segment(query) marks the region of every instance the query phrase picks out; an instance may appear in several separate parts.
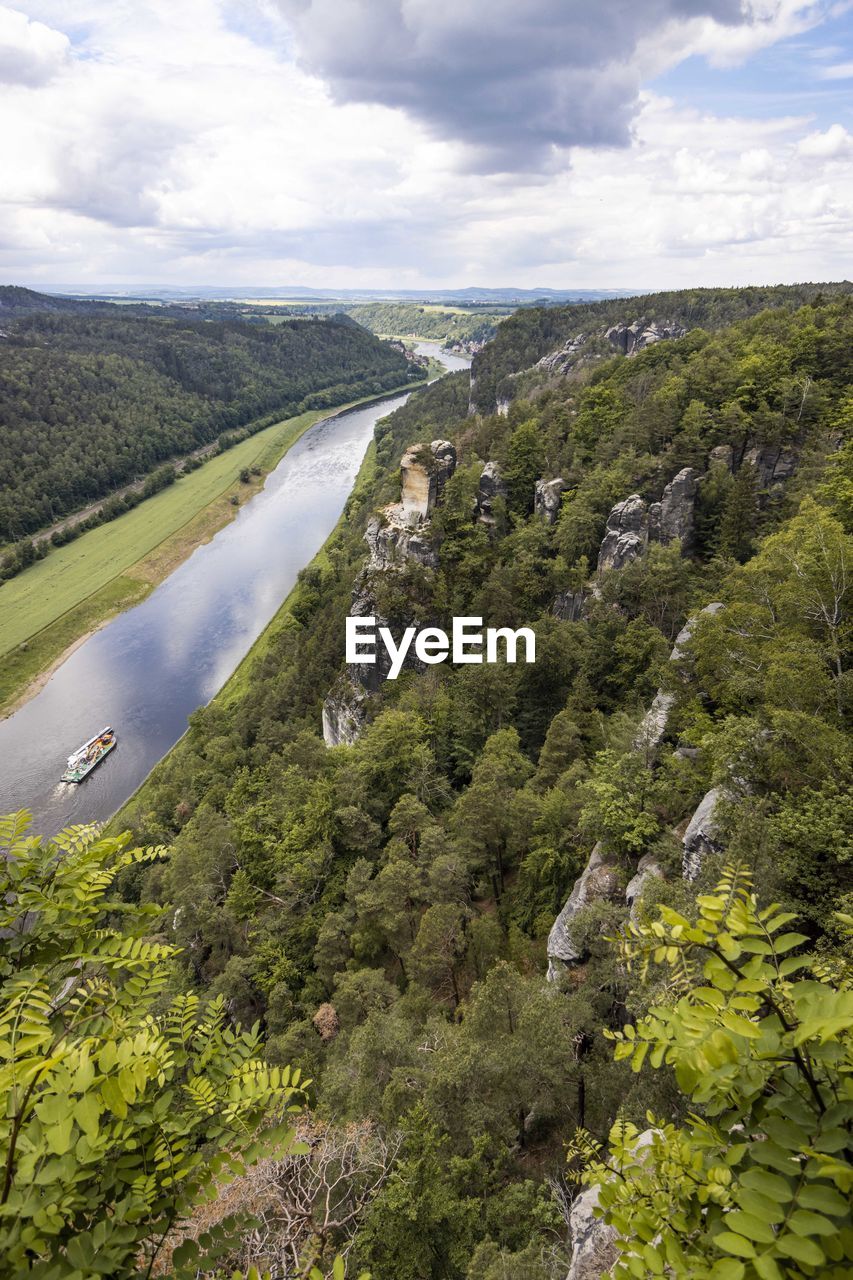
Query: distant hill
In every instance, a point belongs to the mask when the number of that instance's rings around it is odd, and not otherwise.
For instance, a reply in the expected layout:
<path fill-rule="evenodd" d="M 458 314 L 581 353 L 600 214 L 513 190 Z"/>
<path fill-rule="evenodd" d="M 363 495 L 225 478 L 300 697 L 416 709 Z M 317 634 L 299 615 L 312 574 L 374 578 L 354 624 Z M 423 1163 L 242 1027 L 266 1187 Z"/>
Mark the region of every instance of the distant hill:
<path fill-rule="evenodd" d="M 106 300 L 124 298 L 172 301 L 250 299 L 271 299 L 309 301 L 391 301 L 395 300 L 445 303 L 462 302 L 492 304 L 524 304 L 595 300 L 632 295 L 637 290 L 601 289 L 569 289 L 501 287 L 490 288 L 473 286 L 455 289 L 425 290 L 342 289 L 314 288 L 299 286 L 268 287 L 194 286 L 171 286 L 137 285 L 122 290 L 93 292 L 57 286 L 57 291 L 62 294 Z"/>

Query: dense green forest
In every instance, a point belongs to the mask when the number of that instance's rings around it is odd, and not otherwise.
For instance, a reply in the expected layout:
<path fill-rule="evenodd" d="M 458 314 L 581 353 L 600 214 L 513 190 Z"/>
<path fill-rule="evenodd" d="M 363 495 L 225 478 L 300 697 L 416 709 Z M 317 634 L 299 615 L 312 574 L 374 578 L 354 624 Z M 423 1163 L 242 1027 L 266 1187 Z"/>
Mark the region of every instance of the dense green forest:
<path fill-rule="evenodd" d="M 167 964 L 163 1001 L 213 1001 L 212 1037 L 226 1024 L 259 1025 L 267 1067 L 302 1072 L 309 1176 L 286 1152 L 237 1176 L 218 1212 L 249 1216 L 240 1242 L 222 1246 L 229 1266 L 277 1267 L 292 1238 L 325 1270 L 338 1250 L 382 1280 L 563 1280 L 588 1228 L 619 1277 L 669 1275 L 687 1280 L 843 1280 L 853 1262 L 853 970 L 853 788 L 850 575 L 853 553 L 853 298 L 825 296 L 744 316 L 731 291 L 702 292 L 710 327 L 587 367 L 577 379 L 542 378 L 502 414 L 469 414 L 469 376 L 445 376 L 376 426 L 376 444 L 325 558 L 309 568 L 246 678 L 191 718 L 189 732 L 118 819 L 136 841 L 168 850 L 123 858 L 118 881 L 129 922 L 158 909 Z M 340 684 L 344 626 L 355 588 L 390 624 L 448 625 L 452 616 L 479 615 L 487 625 L 535 627 L 537 662 L 407 670 L 364 699 L 365 721 L 354 745 L 326 748 L 320 730 L 323 699 Z M 402 451 L 441 438 L 454 442 L 458 463 L 421 535 L 430 553 L 365 570 L 367 521 L 399 496 Z M 54 864 L 50 852 L 14 874 L 31 889 L 18 914 L 34 907 Z M 191 1242 L 218 1217 L 186 1198 L 172 1215 Z M 617 568 L 601 547 L 655 523 L 666 533 L 623 542 Z M 577 1216 L 596 1187 L 611 1226 Z M 553 944 L 555 922 L 574 901 L 566 950 Z M 693 847 L 694 820 L 712 794 L 716 809 Z M 214 1112 L 225 1075 L 196 1090 Z M 483 507 L 484 463 L 501 479 Z M 141 1213 L 134 1247 L 151 1242 L 151 1220 Z M 45 986 L 47 1004 L 72 970 L 66 965 Z M 664 705 L 663 725 L 650 736 L 646 711 Z M 560 481 L 551 510 L 542 504 L 542 482 Z M 521 321 L 541 334 L 551 311 Z M 335 1186 L 335 1226 L 324 1209 Z M 526 346 L 513 372 L 532 363 Z"/>
<path fill-rule="evenodd" d="M 385 303 L 369 303 L 345 307 L 346 313 L 370 331 L 377 334 L 413 336 L 450 343 L 477 344 L 486 342 L 493 337 L 501 320 L 512 311 L 509 307 L 502 313 L 479 308 L 463 311 L 457 308 L 446 309 L 436 306 L 389 302 Z"/>
<path fill-rule="evenodd" d="M 770 307 L 795 308 L 814 299 L 828 298 L 853 292 L 853 284 L 846 283 L 806 284 L 722 289 L 696 289 L 649 294 L 639 299 L 620 298 L 548 308 L 522 308 L 513 315 L 511 323 L 501 326 L 496 338 L 476 357 L 472 372 L 472 403 L 483 412 L 494 411 L 498 401 L 514 394 L 513 377 L 579 334 L 584 340 L 584 352 L 594 356 L 610 354 L 603 335 L 611 325 L 643 319 L 647 322 L 674 323 L 686 328 L 718 329 Z"/>
<path fill-rule="evenodd" d="M 73 304 L 65 309 L 29 312 L 27 308 L 7 325 L 0 343 L 0 541 L 19 539 L 104 496 L 123 483 L 147 475 L 169 458 L 192 451 L 233 430 L 388 390 L 418 375 L 402 356 L 345 317 L 291 321 L 281 326 L 202 322 L 157 311 Z"/>

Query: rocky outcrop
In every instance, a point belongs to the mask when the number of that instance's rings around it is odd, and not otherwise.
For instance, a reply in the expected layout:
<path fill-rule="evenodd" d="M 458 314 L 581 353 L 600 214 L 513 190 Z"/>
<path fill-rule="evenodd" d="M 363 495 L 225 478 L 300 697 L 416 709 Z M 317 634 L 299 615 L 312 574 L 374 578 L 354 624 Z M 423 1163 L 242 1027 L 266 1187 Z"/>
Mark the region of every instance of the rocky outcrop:
<path fill-rule="evenodd" d="M 684 879 L 691 881 L 696 878 L 706 857 L 710 854 L 721 851 L 721 846 L 717 816 L 718 807 L 723 794 L 722 788 L 714 787 L 706 793 L 693 815 L 683 838 L 682 872 Z"/>
<path fill-rule="evenodd" d="M 567 590 L 556 595 L 552 608 L 552 612 L 555 617 L 565 621 L 576 621 L 581 619 L 586 596 L 582 590 L 575 591 Z"/>
<path fill-rule="evenodd" d="M 562 494 L 566 486 L 562 478 L 557 478 L 550 480 L 540 479 L 535 482 L 534 503 L 534 513 L 547 524 L 552 525 L 556 522 L 559 512 Z"/>
<path fill-rule="evenodd" d="M 750 465 L 754 468 L 759 488 L 767 490 L 778 484 L 784 484 L 793 476 L 797 467 L 797 459 L 792 451 L 778 446 L 753 447 L 745 454 L 741 465 Z"/>
<path fill-rule="evenodd" d="M 571 926 L 579 911 L 596 901 L 617 901 L 621 896 L 620 880 L 617 868 L 607 862 L 600 843 L 593 848 L 586 868 L 577 880 L 567 901 L 552 927 L 548 937 L 547 952 L 549 961 L 547 975 L 548 981 L 555 982 L 567 966 L 583 959 L 582 947 L 572 938 Z"/>
<path fill-rule="evenodd" d="M 322 725 L 324 742 L 327 747 L 351 745 L 357 740 L 365 721 L 365 703 L 367 695 L 365 689 L 343 675 L 335 684 L 323 703 L 322 714 Z"/>
<path fill-rule="evenodd" d="M 667 339 L 676 339 L 682 337 L 687 331 L 683 326 L 672 321 L 666 322 L 648 322 L 643 318 L 631 324 L 621 322 L 607 330 L 605 334 L 606 339 L 621 355 L 630 356 L 647 347 Z"/>
<path fill-rule="evenodd" d="M 674 693 L 659 688 L 652 703 L 641 722 L 634 740 L 634 749 L 643 752 L 650 758 L 656 752 L 665 735 L 670 714 L 676 700 Z M 678 634 L 670 655 L 670 663 L 676 663 L 684 657 L 686 647 L 692 636 L 698 618 L 705 614 L 713 615 L 725 606 L 720 602 L 714 602 L 704 607 L 698 614 L 689 618 Z"/>
<path fill-rule="evenodd" d="M 381 514 L 370 517 L 364 537 L 370 549 L 369 571 L 383 571 L 401 567 L 407 562 L 413 561 L 428 567 L 437 567 L 437 555 L 430 539 L 427 525 L 417 513 L 407 513 L 402 503 L 386 507 Z"/>
<path fill-rule="evenodd" d="M 694 511 L 700 473 L 693 468 L 688 467 L 681 470 L 665 488 L 660 503 L 652 504 L 649 510 L 649 539 L 667 544 L 677 539 L 681 540 L 682 550 L 686 555 L 692 548 L 694 533 Z"/>
<path fill-rule="evenodd" d="M 406 515 L 415 515 L 427 520 L 440 496 L 446 481 L 456 468 L 456 449 L 450 441 L 437 440 L 428 445 L 416 445 L 409 448 L 401 458 L 401 498 L 400 505 Z"/>
<path fill-rule="evenodd" d="M 587 334 L 577 334 L 567 340 L 563 346 L 541 358 L 534 367 L 548 374 L 565 375 L 576 365 L 580 354 L 587 341 Z"/>
<path fill-rule="evenodd" d="M 478 485 L 477 504 L 480 521 L 489 524 L 494 522 L 494 505 L 497 500 L 505 500 L 507 495 L 507 488 L 502 476 L 502 472 L 498 463 L 491 461 L 486 464 L 480 477 Z"/>
<path fill-rule="evenodd" d="M 649 879 L 665 879 L 663 869 L 653 854 L 646 854 L 638 862 L 636 875 L 629 881 L 625 894 L 626 902 L 629 908 L 631 921 L 637 919 L 637 912 Z"/>
<path fill-rule="evenodd" d="M 620 569 L 644 553 L 648 542 L 648 506 L 639 494 L 633 494 L 613 507 L 607 519 L 606 530 L 600 549 L 598 561 L 599 572 L 611 569 Z"/>
<path fill-rule="evenodd" d="M 573 1202 L 570 1213 L 570 1226 L 572 1242 L 572 1257 L 566 1280 L 599 1280 L 609 1273 L 619 1254 L 616 1244 L 617 1232 L 594 1213 L 599 1203 L 600 1193 L 597 1185 L 585 1189 Z"/>

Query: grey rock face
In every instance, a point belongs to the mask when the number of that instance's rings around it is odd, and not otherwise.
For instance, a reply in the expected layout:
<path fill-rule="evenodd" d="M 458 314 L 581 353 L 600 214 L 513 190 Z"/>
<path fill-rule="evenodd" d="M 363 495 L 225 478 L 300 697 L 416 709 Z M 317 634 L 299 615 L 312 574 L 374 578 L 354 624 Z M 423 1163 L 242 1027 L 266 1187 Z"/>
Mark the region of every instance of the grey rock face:
<path fill-rule="evenodd" d="M 609 1272 L 618 1257 L 619 1252 L 616 1246 L 617 1232 L 594 1213 L 599 1203 L 599 1187 L 587 1187 L 574 1201 L 570 1213 L 570 1225 L 572 1241 L 572 1257 L 566 1280 L 599 1280 Z"/>
<path fill-rule="evenodd" d="M 369 571 L 384 571 L 401 567 L 408 561 L 414 561 L 432 569 L 438 565 L 437 554 L 428 537 L 423 523 L 418 516 L 408 514 L 402 504 L 396 504 L 385 509 L 381 516 L 370 517 L 364 536 L 370 550 Z"/>
<path fill-rule="evenodd" d="M 753 465 L 760 489 L 768 489 L 773 485 L 785 483 L 793 476 L 797 467 L 797 460 L 792 452 L 777 446 L 767 446 L 750 449 L 744 456 L 742 465 Z"/>
<path fill-rule="evenodd" d="M 343 745 L 353 745 L 360 733 L 365 719 L 364 705 L 366 694 L 362 688 L 345 677 L 341 677 L 325 699 L 322 711 L 322 724 L 324 741 L 327 747 Z"/>
<path fill-rule="evenodd" d="M 617 351 L 626 356 L 630 356 L 641 350 L 662 340 L 682 337 L 687 331 L 683 326 L 674 322 L 648 322 L 643 318 L 629 325 L 621 322 L 606 331 L 605 337 Z"/>
<path fill-rule="evenodd" d="M 535 484 L 534 505 L 534 513 L 551 526 L 556 522 L 560 507 L 562 493 L 566 486 L 562 478 L 556 478 L 549 481 L 544 479 L 537 480 Z"/>
<path fill-rule="evenodd" d="M 649 880 L 655 878 L 664 879 L 663 870 L 653 854 L 646 854 L 640 860 L 637 867 L 637 872 L 627 886 L 625 895 L 627 904 L 630 910 L 630 918 L 634 921 L 646 886 Z"/>
<path fill-rule="evenodd" d="M 487 523 L 492 522 L 494 504 L 497 499 L 505 499 L 507 495 L 507 489 L 498 463 L 490 461 L 485 466 L 479 480 L 478 489 L 477 506 L 482 520 Z"/>
<path fill-rule="evenodd" d="M 552 614 L 563 621 L 576 621 L 581 618 L 586 597 L 584 591 L 565 591 L 557 594 L 552 607 Z"/>
<path fill-rule="evenodd" d="M 584 907 L 595 901 L 617 901 L 621 895 L 619 877 L 615 867 L 607 864 L 599 843 L 592 850 L 587 866 L 575 883 L 570 896 L 551 929 L 548 940 L 547 951 L 549 962 L 547 975 L 548 981 L 556 981 L 564 967 L 582 959 L 583 952 L 571 937 L 571 925 L 578 912 Z"/>
<path fill-rule="evenodd" d="M 577 362 L 578 355 L 586 343 L 587 338 L 586 334 L 578 334 L 568 340 L 563 347 L 541 358 L 534 367 L 548 373 L 566 375 Z"/>
<path fill-rule="evenodd" d="M 656 532 L 658 538 L 662 543 L 667 544 L 679 538 L 686 554 L 692 547 L 694 528 L 694 511 L 699 473 L 693 468 L 688 467 L 681 470 L 665 488 L 660 506 L 659 528 Z"/>
<path fill-rule="evenodd" d="M 644 553 L 648 540 L 648 512 L 646 503 L 639 494 L 633 494 L 613 507 L 607 519 L 606 530 L 599 552 L 598 571 L 621 568 Z"/>
<path fill-rule="evenodd" d="M 659 689 L 649 709 L 643 717 L 633 742 L 634 749 L 650 757 L 656 753 L 665 735 L 670 714 L 675 703 L 675 694 Z"/>
<path fill-rule="evenodd" d="M 698 875 L 704 860 L 709 854 L 720 851 L 719 831 L 716 819 L 716 811 L 723 794 L 721 789 L 715 787 L 706 793 L 693 815 L 683 838 L 682 872 L 684 879 L 691 881 Z"/>

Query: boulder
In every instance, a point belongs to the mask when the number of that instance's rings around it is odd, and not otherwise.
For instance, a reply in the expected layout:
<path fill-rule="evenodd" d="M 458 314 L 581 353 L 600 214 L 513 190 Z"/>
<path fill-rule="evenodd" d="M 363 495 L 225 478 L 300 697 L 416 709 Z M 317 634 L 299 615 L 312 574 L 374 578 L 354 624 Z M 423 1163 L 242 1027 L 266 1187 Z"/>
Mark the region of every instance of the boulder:
<path fill-rule="evenodd" d="M 616 1244 L 617 1234 L 614 1228 L 606 1224 L 602 1218 L 595 1215 L 595 1211 L 598 1206 L 600 1193 L 597 1186 L 587 1188 L 575 1198 L 570 1211 L 570 1226 L 572 1242 L 572 1257 L 566 1280 L 599 1280 L 609 1273 L 619 1254 Z"/>
<path fill-rule="evenodd" d="M 644 553 L 648 539 L 648 512 L 646 503 L 639 494 L 633 494 L 613 507 L 607 519 L 606 530 L 599 552 L 598 571 L 621 568 Z"/>
<path fill-rule="evenodd" d="M 583 956 L 582 950 L 573 940 L 571 934 L 571 924 L 580 910 L 596 901 L 617 901 L 621 896 L 620 879 L 616 867 L 607 863 L 599 842 L 593 849 L 586 868 L 577 880 L 567 901 L 552 927 L 548 938 L 547 951 L 549 962 L 547 974 L 548 981 L 555 982 L 565 966 L 579 962 Z"/>
<path fill-rule="evenodd" d="M 691 881 L 696 878 L 706 857 L 710 854 L 721 851 L 722 845 L 719 838 L 717 818 L 717 809 L 723 794 L 721 787 L 714 787 L 706 793 L 693 815 L 683 838 L 682 874 L 684 879 Z"/>
<path fill-rule="evenodd" d="M 551 526 L 556 522 L 559 512 L 562 493 L 566 487 L 562 478 L 556 478 L 549 481 L 544 479 L 537 480 L 535 484 L 534 503 L 534 513 Z"/>

